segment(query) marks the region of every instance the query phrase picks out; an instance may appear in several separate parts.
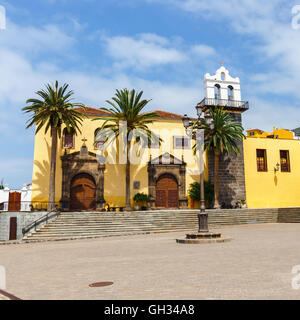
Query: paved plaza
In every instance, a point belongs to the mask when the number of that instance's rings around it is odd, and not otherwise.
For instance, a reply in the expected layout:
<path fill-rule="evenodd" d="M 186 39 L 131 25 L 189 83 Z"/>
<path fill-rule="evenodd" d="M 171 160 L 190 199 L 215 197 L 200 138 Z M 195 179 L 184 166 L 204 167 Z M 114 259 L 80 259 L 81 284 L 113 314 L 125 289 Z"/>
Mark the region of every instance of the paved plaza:
<path fill-rule="evenodd" d="M 91 240 L 52 242 L 0 246 L 0 264 L 6 268 L 8 292 L 22 299 L 220 299 L 300 299 L 300 290 L 292 289 L 292 267 L 300 264 L 300 224 L 263 224 L 223 227 L 216 230 L 222 231 L 223 235 L 235 239 L 229 243 L 197 245 L 186 245 L 176 244 L 175 239 L 184 236 L 182 232 L 121 237 L 103 238 Z M 92 288 L 88 284 L 112 280 L 113 285 L 108 287 Z"/>

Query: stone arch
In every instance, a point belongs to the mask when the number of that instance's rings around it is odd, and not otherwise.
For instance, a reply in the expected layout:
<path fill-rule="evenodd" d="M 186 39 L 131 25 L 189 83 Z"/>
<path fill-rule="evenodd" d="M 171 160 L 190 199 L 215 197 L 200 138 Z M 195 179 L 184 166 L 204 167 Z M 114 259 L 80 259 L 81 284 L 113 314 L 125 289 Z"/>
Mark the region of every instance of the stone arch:
<path fill-rule="evenodd" d="M 92 171 L 88 170 L 78 170 L 77 172 L 73 172 L 72 175 L 71 173 L 68 181 L 68 186 L 70 189 L 72 181 L 75 177 L 79 175 L 84 174 L 91 176 L 95 182 L 96 186 L 97 184 L 97 178 Z"/>
<path fill-rule="evenodd" d="M 84 174 L 91 176 L 95 183 L 96 189 L 96 210 L 101 211 L 105 205 L 104 194 L 104 176 L 105 164 L 98 163 L 96 154 L 89 152 L 82 147 L 80 152 L 73 153 L 62 156 L 62 167 L 63 171 L 62 184 L 62 193 L 61 206 L 64 211 L 69 211 L 71 207 L 71 197 L 70 190 L 72 181 L 77 175 Z"/>
<path fill-rule="evenodd" d="M 182 208 L 187 208 L 188 201 L 186 195 L 186 163 L 176 158 L 172 155 L 168 154 L 170 160 L 167 164 L 163 161 L 166 154 L 164 154 L 155 159 L 151 160 L 148 164 L 148 191 L 150 200 L 150 204 L 152 208 L 156 208 L 156 199 L 157 195 L 156 191 L 157 183 L 162 176 L 168 174 L 173 176 L 178 186 L 178 203 L 177 207 Z"/>

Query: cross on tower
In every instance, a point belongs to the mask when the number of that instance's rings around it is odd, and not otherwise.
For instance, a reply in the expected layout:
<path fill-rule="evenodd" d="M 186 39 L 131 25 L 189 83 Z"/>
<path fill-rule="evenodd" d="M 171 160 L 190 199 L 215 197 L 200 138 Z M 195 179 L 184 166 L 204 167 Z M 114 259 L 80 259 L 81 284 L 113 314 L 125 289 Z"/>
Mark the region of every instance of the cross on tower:
<path fill-rule="evenodd" d="M 221 65 L 224 65 L 224 61 L 222 59 L 220 62 Z"/>

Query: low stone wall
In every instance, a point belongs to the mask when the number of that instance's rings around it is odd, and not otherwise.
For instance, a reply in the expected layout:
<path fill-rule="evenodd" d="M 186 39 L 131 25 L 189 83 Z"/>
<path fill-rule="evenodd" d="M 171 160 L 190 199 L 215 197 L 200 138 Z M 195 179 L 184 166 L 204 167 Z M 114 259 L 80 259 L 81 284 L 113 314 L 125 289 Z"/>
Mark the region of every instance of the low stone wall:
<path fill-rule="evenodd" d="M 46 212 L 0 212 L 0 240 L 9 240 L 10 226 L 10 218 L 13 217 L 17 217 L 17 239 L 21 239 L 23 237 L 22 230 L 22 229 L 38 219 L 46 215 L 48 213 Z"/>
<path fill-rule="evenodd" d="M 209 225 L 238 225 L 243 224 L 266 223 L 300 223 L 300 207 L 289 207 L 285 208 L 272 208 L 234 209 L 206 210 L 208 214 L 208 219 Z M 137 212 L 137 214 L 145 213 L 143 214 L 153 213 L 158 212 L 156 213 L 171 212 L 167 210 L 158 210 L 156 211 L 151 211 Z M 199 213 L 199 210 L 192 209 L 192 210 L 174 210 L 174 214 L 176 211 L 178 212 L 185 213 L 192 212 L 196 214 Z"/>
<path fill-rule="evenodd" d="M 278 222 L 281 223 L 300 223 L 300 207 L 296 207 L 294 208 L 279 208 L 278 211 Z"/>
<path fill-rule="evenodd" d="M 209 221 L 208 219 L 210 225 L 236 225 L 243 224 L 266 223 L 300 223 L 300 207 L 290 207 L 288 208 L 267 208 L 245 209 L 235 209 L 213 210 L 208 210 L 209 216 Z"/>

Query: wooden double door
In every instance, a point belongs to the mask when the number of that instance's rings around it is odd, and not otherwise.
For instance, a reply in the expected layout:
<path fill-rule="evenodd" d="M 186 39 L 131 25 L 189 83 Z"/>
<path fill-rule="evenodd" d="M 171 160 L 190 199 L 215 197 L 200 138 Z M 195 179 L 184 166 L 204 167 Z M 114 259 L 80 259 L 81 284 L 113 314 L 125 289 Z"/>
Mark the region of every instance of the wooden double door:
<path fill-rule="evenodd" d="M 8 211 L 15 211 L 17 212 L 21 210 L 21 193 L 17 192 L 12 192 L 10 193 L 9 194 L 9 204 Z"/>
<path fill-rule="evenodd" d="M 178 184 L 175 177 L 170 174 L 166 174 L 161 176 L 157 182 L 156 187 L 156 207 L 159 208 L 178 208 L 179 206 L 179 193 Z"/>
<path fill-rule="evenodd" d="M 76 210 L 81 211 L 91 211 L 96 209 L 96 185 L 94 180 L 92 176 L 87 174 L 83 173 L 74 177 L 71 183 L 70 198 L 70 209 L 76 211 Z"/>

